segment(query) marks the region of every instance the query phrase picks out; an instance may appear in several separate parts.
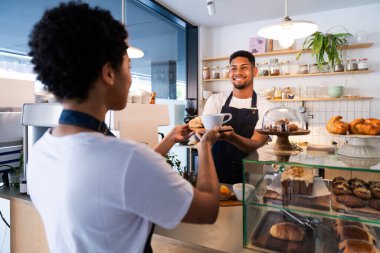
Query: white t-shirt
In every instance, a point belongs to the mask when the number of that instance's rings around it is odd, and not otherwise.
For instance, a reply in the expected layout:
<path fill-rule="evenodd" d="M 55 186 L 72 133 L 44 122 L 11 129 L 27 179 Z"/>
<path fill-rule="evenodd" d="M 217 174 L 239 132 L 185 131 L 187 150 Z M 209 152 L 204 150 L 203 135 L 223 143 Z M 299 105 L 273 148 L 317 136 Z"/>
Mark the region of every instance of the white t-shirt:
<path fill-rule="evenodd" d="M 193 189 L 191 185 L 177 174 L 166 162 L 164 158 L 143 144 L 138 144 L 131 141 L 123 141 L 119 139 L 92 132 L 85 132 L 62 137 L 53 137 L 49 130 L 34 146 L 28 165 L 28 186 L 31 199 L 42 218 L 50 250 L 53 253 L 63 252 L 94 253 L 143 252 L 145 242 L 151 228 L 152 222 L 166 228 L 172 228 L 179 224 L 187 212 L 193 197 Z"/>
<path fill-rule="evenodd" d="M 221 113 L 222 108 L 224 105 L 227 99 L 230 95 L 232 91 L 226 91 L 228 92 L 219 93 L 211 95 L 207 100 L 204 108 L 203 115 L 210 114 L 216 114 Z M 259 119 L 256 125 L 256 128 L 261 129 L 262 127 L 262 121 L 264 114 L 267 110 L 269 106 L 268 102 L 262 97 L 257 95 L 257 107 L 259 111 Z M 234 107 L 239 109 L 246 108 L 251 108 L 252 98 L 242 99 L 237 98 L 232 96 L 229 106 Z"/>

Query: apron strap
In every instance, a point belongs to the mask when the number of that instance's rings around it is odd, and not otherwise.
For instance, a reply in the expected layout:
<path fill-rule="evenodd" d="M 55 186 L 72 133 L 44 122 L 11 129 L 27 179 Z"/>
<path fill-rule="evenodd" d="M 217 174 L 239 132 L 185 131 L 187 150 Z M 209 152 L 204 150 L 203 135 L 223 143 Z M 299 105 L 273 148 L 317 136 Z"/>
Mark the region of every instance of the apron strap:
<path fill-rule="evenodd" d="M 257 95 L 255 91 L 253 90 L 252 98 L 251 103 L 251 108 L 255 108 L 256 110 L 257 106 Z M 232 91 L 231 93 L 227 99 L 224 105 L 225 106 L 229 106 L 230 103 L 232 99 L 233 93 Z"/>

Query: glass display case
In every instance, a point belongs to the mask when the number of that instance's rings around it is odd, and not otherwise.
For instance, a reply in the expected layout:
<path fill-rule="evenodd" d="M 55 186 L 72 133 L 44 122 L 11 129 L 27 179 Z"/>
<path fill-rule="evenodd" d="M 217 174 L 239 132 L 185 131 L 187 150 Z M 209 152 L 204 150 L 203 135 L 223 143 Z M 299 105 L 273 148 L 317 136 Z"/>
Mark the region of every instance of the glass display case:
<path fill-rule="evenodd" d="M 262 252 L 379 252 L 375 244 L 380 245 L 380 182 L 380 159 L 354 159 L 336 154 L 334 151 L 314 150 L 293 151 L 286 155 L 280 154 L 270 145 L 266 145 L 243 159 L 244 169 L 244 183 L 254 185 L 255 189 L 250 196 L 243 196 L 243 239 L 244 247 Z M 312 179 L 312 192 L 303 192 L 301 184 L 309 185 L 310 174 Z M 324 178 L 324 173 L 327 169 L 336 172 L 336 176 L 328 180 Z M 344 251 L 346 248 L 350 250 L 363 250 L 361 251 Z M 338 176 L 344 173 L 345 178 Z M 349 172 L 352 177 L 346 176 Z"/>

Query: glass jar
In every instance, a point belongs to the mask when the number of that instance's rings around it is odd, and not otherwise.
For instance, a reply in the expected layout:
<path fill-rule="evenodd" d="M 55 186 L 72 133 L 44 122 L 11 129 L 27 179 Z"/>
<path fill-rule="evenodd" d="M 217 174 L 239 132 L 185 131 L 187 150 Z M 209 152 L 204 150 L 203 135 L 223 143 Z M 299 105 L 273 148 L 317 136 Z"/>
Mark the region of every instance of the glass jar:
<path fill-rule="evenodd" d="M 358 69 L 359 70 L 368 70 L 368 65 L 367 58 L 361 58 L 360 60 L 359 58 Z"/>
<path fill-rule="evenodd" d="M 261 76 L 269 76 L 269 71 L 270 67 L 269 69 L 269 64 L 266 62 L 264 62 L 261 67 Z"/>
<path fill-rule="evenodd" d="M 210 79 L 210 71 L 209 67 L 203 67 L 202 76 L 203 79 L 205 80 Z"/>
<path fill-rule="evenodd" d="M 334 72 L 343 72 L 344 70 L 344 66 L 340 63 L 335 63 L 334 68 Z"/>
<path fill-rule="evenodd" d="M 281 74 L 284 75 L 289 75 L 290 73 L 289 65 L 289 61 L 283 61 L 281 67 Z"/>
<path fill-rule="evenodd" d="M 299 74 L 307 74 L 309 73 L 308 64 L 301 64 L 303 65 L 299 65 Z"/>
<path fill-rule="evenodd" d="M 330 72 L 330 65 L 326 62 L 324 63 L 323 64 L 321 68 L 321 72 L 325 73 Z"/>
<path fill-rule="evenodd" d="M 225 79 L 229 79 L 230 68 L 228 64 L 227 66 L 224 67 L 222 71 L 222 78 Z"/>
<path fill-rule="evenodd" d="M 213 66 L 212 71 L 212 79 L 220 79 L 220 67 L 218 66 Z"/>
<path fill-rule="evenodd" d="M 278 59 L 270 59 L 270 76 L 276 76 L 280 75 L 280 67 L 278 63 Z"/>
<path fill-rule="evenodd" d="M 347 63 L 346 70 L 349 71 L 357 71 L 358 69 L 358 65 L 356 59 L 350 59 L 352 60 L 348 60 Z"/>
<path fill-rule="evenodd" d="M 310 74 L 314 74 L 319 73 L 319 71 L 318 64 L 314 63 L 316 64 L 310 64 L 309 67 L 309 72 Z"/>

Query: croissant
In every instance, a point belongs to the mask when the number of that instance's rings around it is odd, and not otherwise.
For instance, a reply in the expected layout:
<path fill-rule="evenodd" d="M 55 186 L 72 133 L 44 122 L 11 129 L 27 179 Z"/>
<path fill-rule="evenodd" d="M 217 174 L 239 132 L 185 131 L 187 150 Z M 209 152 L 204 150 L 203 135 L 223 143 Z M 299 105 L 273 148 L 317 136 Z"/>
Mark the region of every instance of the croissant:
<path fill-rule="evenodd" d="M 189 128 L 192 129 L 199 128 L 203 128 L 204 126 L 202 122 L 202 121 L 201 117 L 198 116 L 189 121 Z"/>
<path fill-rule="evenodd" d="M 270 228 L 270 232 L 269 232 L 272 237 L 277 238 L 282 240 L 297 241 L 303 241 L 305 233 L 303 229 L 296 225 L 292 223 L 288 222 L 282 222 L 274 225 Z"/>
<path fill-rule="evenodd" d="M 373 244 L 375 241 L 375 240 L 374 236 L 365 229 L 358 227 L 354 225 L 345 225 L 347 226 L 342 226 L 337 229 L 338 230 L 337 232 L 339 236 L 341 241 L 343 241 L 349 239 L 356 239 L 363 240 L 369 242 Z"/>
<path fill-rule="evenodd" d="M 380 120 L 375 118 L 369 118 L 365 119 L 365 122 L 373 125 L 376 127 L 380 127 Z"/>
<path fill-rule="evenodd" d="M 349 125 L 349 130 L 351 134 L 371 135 L 376 135 L 380 134 L 380 126 L 376 125 L 378 120 L 371 118 L 370 118 L 366 120 L 362 118 L 360 118 L 353 120 Z M 367 122 L 373 122 L 376 124 L 369 123 Z"/>
<path fill-rule="evenodd" d="M 326 126 L 328 132 L 334 134 L 340 134 L 344 135 L 347 133 L 349 126 L 347 122 L 341 121 L 342 117 L 340 116 L 333 116 L 328 122 Z"/>

